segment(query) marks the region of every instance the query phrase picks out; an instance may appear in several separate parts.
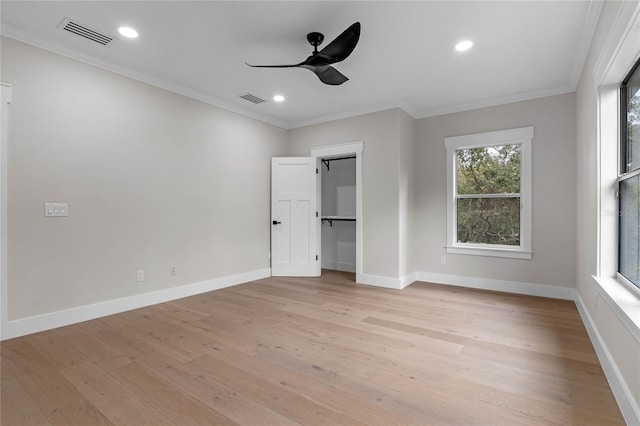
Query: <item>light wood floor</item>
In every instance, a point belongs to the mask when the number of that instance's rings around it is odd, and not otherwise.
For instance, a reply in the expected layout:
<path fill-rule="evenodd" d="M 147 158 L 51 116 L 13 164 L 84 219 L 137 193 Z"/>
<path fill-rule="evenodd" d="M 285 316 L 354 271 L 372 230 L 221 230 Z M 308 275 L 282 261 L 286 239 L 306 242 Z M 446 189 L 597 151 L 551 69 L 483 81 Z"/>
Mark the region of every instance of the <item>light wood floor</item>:
<path fill-rule="evenodd" d="M 333 424 L 362 425 L 555 425 L 559 424 L 616 425 L 624 423 L 573 302 L 417 283 L 401 291 L 354 285 L 352 274 L 324 271 L 322 279 L 272 278 L 3 342 L 1 372 L 1 425 L 63 424 L 84 426 L 97 424 L 160 425 L 240 424 L 249 425 Z"/>

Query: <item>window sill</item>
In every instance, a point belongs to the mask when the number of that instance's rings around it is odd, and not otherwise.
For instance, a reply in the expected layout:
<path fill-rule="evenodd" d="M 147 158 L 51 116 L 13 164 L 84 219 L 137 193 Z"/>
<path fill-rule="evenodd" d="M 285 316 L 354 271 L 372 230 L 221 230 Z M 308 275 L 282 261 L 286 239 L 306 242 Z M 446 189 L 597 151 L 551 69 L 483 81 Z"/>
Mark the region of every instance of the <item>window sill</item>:
<path fill-rule="evenodd" d="M 628 284 L 619 279 L 610 277 L 592 276 L 594 280 L 597 284 L 596 289 L 598 293 L 625 326 L 638 343 L 640 343 L 640 289 L 632 288 L 632 284 Z"/>
<path fill-rule="evenodd" d="M 532 252 L 517 249 L 471 246 L 467 247 L 457 246 L 446 246 L 446 252 L 452 254 L 460 254 L 481 256 L 500 257 L 520 259 L 532 259 Z"/>

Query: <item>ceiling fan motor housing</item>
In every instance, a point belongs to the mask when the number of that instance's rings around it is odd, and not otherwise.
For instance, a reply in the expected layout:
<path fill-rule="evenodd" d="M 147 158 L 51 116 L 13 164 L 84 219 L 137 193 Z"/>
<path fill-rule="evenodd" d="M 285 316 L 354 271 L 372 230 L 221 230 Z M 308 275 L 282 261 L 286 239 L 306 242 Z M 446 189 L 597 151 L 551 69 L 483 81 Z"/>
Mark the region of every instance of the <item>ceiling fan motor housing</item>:
<path fill-rule="evenodd" d="M 322 33 L 316 32 L 312 32 L 307 34 L 307 39 L 310 44 L 315 47 L 315 52 L 317 52 L 317 45 L 318 47 L 322 43 L 324 39 L 324 35 Z"/>

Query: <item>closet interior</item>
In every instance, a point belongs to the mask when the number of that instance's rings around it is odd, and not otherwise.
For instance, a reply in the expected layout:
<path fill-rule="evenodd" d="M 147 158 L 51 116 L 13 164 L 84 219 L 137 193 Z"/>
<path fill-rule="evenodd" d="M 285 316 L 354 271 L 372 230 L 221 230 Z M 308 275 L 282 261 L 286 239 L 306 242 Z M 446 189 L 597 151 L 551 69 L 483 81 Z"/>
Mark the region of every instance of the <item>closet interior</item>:
<path fill-rule="evenodd" d="M 322 184 L 321 193 L 321 239 L 322 254 L 321 268 L 326 269 L 351 272 L 356 272 L 356 156 L 346 156 L 344 157 L 322 159 L 321 170 L 321 180 Z"/>

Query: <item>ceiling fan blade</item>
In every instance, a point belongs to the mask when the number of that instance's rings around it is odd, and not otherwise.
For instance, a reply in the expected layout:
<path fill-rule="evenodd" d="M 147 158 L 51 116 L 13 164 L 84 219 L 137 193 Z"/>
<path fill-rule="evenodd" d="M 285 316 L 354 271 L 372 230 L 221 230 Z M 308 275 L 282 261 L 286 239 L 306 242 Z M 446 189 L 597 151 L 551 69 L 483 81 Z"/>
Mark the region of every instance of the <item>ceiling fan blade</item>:
<path fill-rule="evenodd" d="M 245 62 L 245 64 L 251 67 L 268 68 L 291 68 L 300 66 L 302 64 L 284 65 L 253 65 Z"/>
<path fill-rule="evenodd" d="M 349 79 L 337 70 L 329 65 L 325 67 L 317 67 L 313 70 L 322 82 L 329 85 L 340 85 L 345 82 Z"/>
<path fill-rule="evenodd" d="M 352 52 L 356 46 L 359 40 L 361 27 L 360 22 L 356 22 L 348 28 L 318 53 L 320 55 L 327 57 L 331 59 L 330 63 L 340 62 L 347 58 Z"/>

